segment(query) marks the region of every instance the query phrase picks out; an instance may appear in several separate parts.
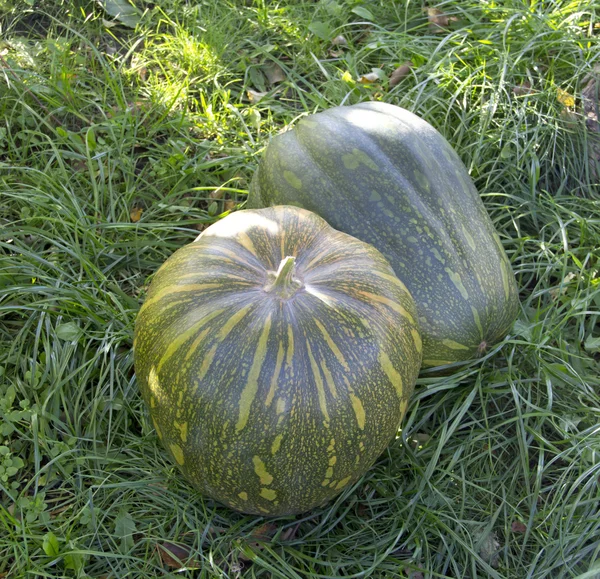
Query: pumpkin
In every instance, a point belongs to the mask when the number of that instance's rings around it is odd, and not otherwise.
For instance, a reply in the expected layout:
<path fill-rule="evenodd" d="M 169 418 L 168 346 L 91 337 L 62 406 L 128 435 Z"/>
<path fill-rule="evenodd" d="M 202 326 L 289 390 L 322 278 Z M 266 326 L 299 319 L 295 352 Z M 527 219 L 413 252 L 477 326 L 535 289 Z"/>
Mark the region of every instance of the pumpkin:
<path fill-rule="evenodd" d="M 317 215 L 297 207 L 280 207 L 235 212 L 209 227 L 192 243 L 177 250 L 155 274 L 135 323 L 134 357 L 137 380 L 158 435 L 187 480 L 204 493 L 238 511 L 269 515 L 299 513 L 325 503 L 363 475 L 396 434 L 421 365 L 421 342 L 414 301 L 381 253 L 371 246 L 334 229 Z"/>
<path fill-rule="evenodd" d="M 471 359 L 480 355 L 506 335 L 518 314 L 518 293 L 510 264 L 501 242 L 463 163 L 444 137 L 429 124 L 407 110 L 381 102 L 369 102 L 350 106 L 337 107 L 301 119 L 294 129 L 276 136 L 267 147 L 251 184 L 248 207 L 261 207 L 282 204 L 291 204 L 316 212 L 336 228 L 374 245 L 388 259 L 396 274 L 406 285 L 416 302 L 423 340 L 423 366 L 438 366 Z"/>

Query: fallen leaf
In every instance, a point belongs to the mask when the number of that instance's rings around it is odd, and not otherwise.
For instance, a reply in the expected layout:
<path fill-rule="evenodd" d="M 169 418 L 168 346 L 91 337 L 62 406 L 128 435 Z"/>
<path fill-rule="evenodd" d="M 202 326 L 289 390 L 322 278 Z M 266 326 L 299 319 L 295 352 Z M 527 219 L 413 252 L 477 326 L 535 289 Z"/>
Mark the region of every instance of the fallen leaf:
<path fill-rule="evenodd" d="M 484 536 L 481 534 L 476 538 L 479 545 L 478 551 L 481 558 L 491 566 L 494 568 L 498 568 L 499 558 L 499 553 L 500 545 L 494 532 L 490 532 Z"/>
<path fill-rule="evenodd" d="M 143 209 L 138 207 L 134 207 L 130 212 L 130 217 L 132 222 L 135 223 L 139 222 L 141 218 L 143 211 Z"/>
<path fill-rule="evenodd" d="M 237 205 L 235 201 L 233 200 L 226 200 L 224 203 L 224 211 L 233 211 L 236 207 Z"/>
<path fill-rule="evenodd" d="M 363 84 L 369 84 L 377 82 L 381 79 L 379 74 L 375 72 L 371 72 L 361 76 L 358 81 Z"/>
<path fill-rule="evenodd" d="M 86 172 L 88 171 L 88 167 L 87 162 L 80 159 L 72 159 L 71 162 L 71 167 L 74 171 L 79 173 Z"/>
<path fill-rule="evenodd" d="M 64 512 L 72 508 L 72 505 L 64 505 L 54 510 L 50 511 L 50 516 L 51 518 L 55 518 Z"/>
<path fill-rule="evenodd" d="M 289 527 L 283 531 L 280 537 L 281 542 L 282 541 L 290 541 L 294 539 L 300 526 L 300 523 L 297 523 L 295 526 Z"/>
<path fill-rule="evenodd" d="M 458 20 L 458 17 L 450 16 L 441 11 L 440 9 L 428 7 L 426 9 L 428 20 L 428 24 L 430 31 L 436 33 L 445 32 L 444 28 L 445 29 L 449 27 L 450 22 L 454 22 Z"/>
<path fill-rule="evenodd" d="M 271 62 L 266 64 L 261 68 L 269 84 L 272 85 L 282 82 L 286 80 L 286 76 L 284 71 L 279 64 L 275 62 Z"/>
<path fill-rule="evenodd" d="M 250 534 L 252 538 L 260 540 L 268 540 L 274 535 L 278 528 L 278 526 L 273 523 L 267 522 L 255 528 Z"/>
<path fill-rule="evenodd" d="M 526 81 L 518 85 L 515 85 L 512 89 L 513 94 L 517 96 L 521 96 L 532 93 L 532 89 L 530 83 Z"/>
<path fill-rule="evenodd" d="M 215 189 L 209 193 L 209 198 L 215 200 L 221 199 L 223 197 L 224 193 L 223 189 Z"/>
<path fill-rule="evenodd" d="M 367 504 L 361 502 L 361 503 L 358 504 L 357 511 L 357 515 L 360 517 L 366 517 L 369 515 L 370 511 L 369 506 L 368 508 Z"/>
<path fill-rule="evenodd" d="M 249 100 L 252 104 L 256 104 L 269 93 L 267 92 L 259 92 L 252 89 L 248 89 L 247 91 L 247 95 Z"/>
<path fill-rule="evenodd" d="M 567 107 L 573 107 L 575 104 L 575 98 L 565 90 L 558 88 L 557 91 L 557 100 L 562 104 Z"/>
<path fill-rule="evenodd" d="M 411 446 L 416 449 L 422 447 L 431 437 L 426 433 L 418 432 L 412 436 L 409 440 Z"/>
<path fill-rule="evenodd" d="M 526 525 L 519 521 L 513 521 L 511 524 L 511 531 L 515 533 L 525 533 L 527 529 Z"/>
<path fill-rule="evenodd" d="M 267 522 L 253 529 L 247 539 L 246 544 L 247 548 L 253 551 L 264 549 L 264 543 L 270 541 L 272 537 L 278 528 L 274 523 L 269 523 Z M 243 561 L 249 561 L 252 559 L 243 550 L 239 555 L 239 559 Z"/>
<path fill-rule="evenodd" d="M 600 176 L 600 124 L 598 116 L 598 110 L 600 105 L 600 101 L 598 97 L 600 86 L 600 66 L 597 65 L 590 74 L 582 80 L 587 83 L 581 93 L 581 99 L 583 107 L 583 113 L 586 128 L 589 132 L 588 162 L 589 162 L 591 176 L 595 179 Z"/>
<path fill-rule="evenodd" d="M 577 275 L 573 272 L 569 272 L 563 279 L 559 286 L 549 290 L 549 294 L 552 300 L 556 300 L 560 296 L 566 294 L 568 289 L 568 285 Z"/>
<path fill-rule="evenodd" d="M 188 547 L 179 545 L 169 542 L 165 542 L 157 545 L 162 563 L 173 569 L 179 569 L 183 567 L 190 569 L 199 568 L 200 564 L 192 555 Z"/>
<path fill-rule="evenodd" d="M 389 86 L 393 87 L 400 83 L 399 82 L 409 74 L 411 69 L 415 64 L 411 61 L 407 61 L 393 71 L 389 78 Z"/>
<path fill-rule="evenodd" d="M 244 564 L 238 561 L 234 562 L 231 562 L 229 566 L 229 570 L 235 577 L 239 577 L 239 576 L 242 572 L 244 569 Z"/>
<path fill-rule="evenodd" d="M 334 38 L 333 37 L 332 44 L 335 46 L 347 46 L 347 41 L 344 36 L 340 35 L 339 35 Z"/>
<path fill-rule="evenodd" d="M 600 86 L 600 66 L 596 66 L 593 72 L 585 77 L 582 82 L 588 82 L 581 92 L 584 116 L 586 120 L 586 127 L 593 132 L 600 132 L 600 122 L 598 116 L 598 108 L 599 106 L 598 93 Z"/>

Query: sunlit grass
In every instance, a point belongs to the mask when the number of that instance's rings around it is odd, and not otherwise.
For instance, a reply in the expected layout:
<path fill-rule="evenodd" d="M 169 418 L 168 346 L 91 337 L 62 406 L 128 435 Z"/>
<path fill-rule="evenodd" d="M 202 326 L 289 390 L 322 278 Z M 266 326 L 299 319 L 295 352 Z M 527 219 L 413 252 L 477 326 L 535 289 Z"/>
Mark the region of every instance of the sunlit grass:
<path fill-rule="evenodd" d="M 441 2 L 435 5 L 449 20 L 446 27 L 432 27 L 420 3 L 377 1 L 265 2 L 161 1 L 149 7 L 135 30 L 116 25 L 97 6 L 44 0 L 36 13 L 8 1 L 0 38 L 0 577 L 396 577 L 591 578 L 600 556 L 600 391 L 598 322 L 600 318 L 600 186 L 587 161 L 587 138 L 579 95 L 586 77 L 598 63 L 598 11 L 591 2 Z M 417 112 L 447 136 L 469 168 L 504 243 L 519 283 L 522 311 L 509 337 L 484 359 L 446 376 L 423 372 L 402 430 L 371 471 L 330 505 L 303 516 L 266 520 L 236 514 L 197 495 L 183 482 L 161 448 L 139 396 L 132 365 L 132 327 L 150 275 L 175 251 L 218 217 L 242 206 L 257 159 L 270 136 L 308 112 L 369 99 L 382 99 Z M 395 87 L 388 84 L 393 70 L 410 59 L 414 66 Z M 267 68 L 277 64 L 284 78 L 270 83 Z M 176 546 L 185 570 L 163 552 Z M 381 71 L 378 82 L 359 82 L 374 69 Z M 342 34 L 344 46 L 330 41 Z"/>

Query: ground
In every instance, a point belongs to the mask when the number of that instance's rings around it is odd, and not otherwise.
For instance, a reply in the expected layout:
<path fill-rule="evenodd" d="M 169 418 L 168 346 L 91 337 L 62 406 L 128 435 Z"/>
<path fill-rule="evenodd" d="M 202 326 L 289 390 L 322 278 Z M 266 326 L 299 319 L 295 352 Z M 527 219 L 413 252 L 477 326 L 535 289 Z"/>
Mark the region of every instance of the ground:
<path fill-rule="evenodd" d="M 598 323 L 600 308 L 600 195 L 597 124 L 598 7 L 583 1 L 390 2 L 386 0 L 254 1 L 219 0 L 136 2 L 134 8 L 122 1 L 0 0 L 0 577 L 304 577 L 590 578 L 600 576 L 600 333 Z M 422 373 L 401 431 L 371 471 L 333 503 L 302 516 L 266 520 L 237 514 L 192 492 L 162 449 L 137 390 L 132 357 L 133 324 L 151 276 L 167 257 L 218 218 L 243 207 L 251 177 L 269 138 L 304 114 L 364 100 L 383 100 L 417 112 L 447 137 L 465 163 L 501 236 L 519 285 L 522 308 L 511 334 L 482 358 L 450 374 Z"/>

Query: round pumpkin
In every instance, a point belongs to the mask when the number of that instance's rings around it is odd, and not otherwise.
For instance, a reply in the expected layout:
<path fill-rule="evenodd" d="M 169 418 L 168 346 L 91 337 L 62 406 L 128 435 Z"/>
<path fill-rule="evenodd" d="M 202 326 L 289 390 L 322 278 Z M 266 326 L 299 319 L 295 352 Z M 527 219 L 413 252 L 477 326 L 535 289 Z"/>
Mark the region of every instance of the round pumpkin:
<path fill-rule="evenodd" d="M 242 512 L 269 515 L 299 513 L 323 504 L 364 474 L 396 434 L 421 365 L 421 342 L 414 301 L 383 256 L 372 246 L 331 228 L 323 219 L 308 211 L 288 206 L 235 212 L 205 230 L 196 241 L 176 251 L 155 274 L 135 324 L 135 365 L 138 382 L 158 435 L 188 481 L 208 496 Z"/>
<path fill-rule="evenodd" d="M 368 102 L 350 106 L 337 107 L 302 118 L 293 129 L 275 137 L 268 145 L 251 185 L 248 205 L 255 208 L 283 204 L 296 205 L 317 213 L 333 227 L 374 245 L 389 261 L 398 277 L 405 283 L 416 302 L 423 340 L 423 366 L 439 366 L 479 357 L 508 333 L 519 311 L 517 286 L 507 255 L 465 166 L 445 138 L 428 123 L 405 109 L 381 102 Z"/>

